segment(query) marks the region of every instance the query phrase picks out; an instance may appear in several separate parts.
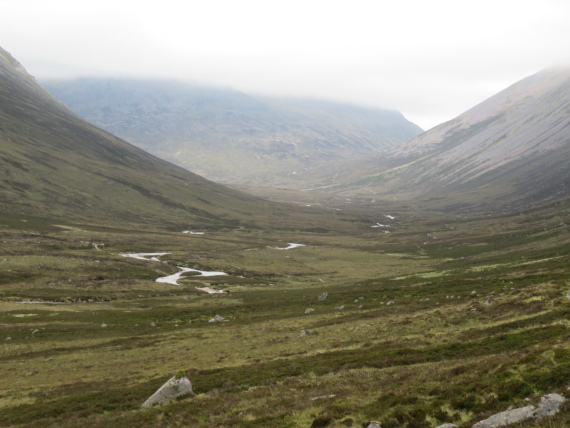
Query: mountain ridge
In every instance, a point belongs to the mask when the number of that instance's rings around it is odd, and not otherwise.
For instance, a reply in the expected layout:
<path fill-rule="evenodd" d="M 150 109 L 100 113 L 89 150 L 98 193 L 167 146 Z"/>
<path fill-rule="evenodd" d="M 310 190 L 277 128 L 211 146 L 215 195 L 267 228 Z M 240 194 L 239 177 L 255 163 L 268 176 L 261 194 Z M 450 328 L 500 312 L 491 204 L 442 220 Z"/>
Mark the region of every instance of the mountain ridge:
<path fill-rule="evenodd" d="M 313 99 L 293 99 L 252 96 L 231 89 L 197 86 L 181 82 L 126 79 L 95 79 L 84 78 L 67 81 L 43 81 L 43 85 L 55 96 L 78 114 L 93 123 L 161 157 L 216 181 L 234 184 L 265 185 L 303 188 L 305 180 L 322 169 L 334 170 L 336 163 L 348 159 L 363 158 L 388 149 L 418 134 L 421 129 L 405 119 L 401 113 Z"/>
<path fill-rule="evenodd" d="M 565 174 L 555 173 L 551 165 L 565 165 L 570 158 L 570 68 L 551 68 L 535 74 L 512 85 L 453 119 L 421 134 L 378 158 L 360 164 L 361 175 L 355 175 L 345 171 L 335 185 L 340 192 L 388 194 L 400 194 L 409 197 L 440 195 L 450 192 L 469 191 L 491 186 L 497 196 L 510 196 L 507 192 L 534 193 L 540 200 L 540 187 L 548 182 L 562 190 L 570 178 Z M 540 177 L 541 186 L 530 177 Z"/>
<path fill-rule="evenodd" d="M 177 224 L 186 227 L 195 224 L 210 227 L 233 227 L 244 222 L 278 216 L 286 223 L 290 209 L 225 187 L 205 179 L 185 169 L 158 158 L 88 123 L 70 111 L 39 86 L 33 77 L 6 51 L 0 48 L 0 199 L 2 203 L 0 211 L 34 215 L 40 213 L 57 217 L 83 219 L 96 218 L 100 221 L 131 221 L 137 223 L 160 222 L 166 225 Z"/>

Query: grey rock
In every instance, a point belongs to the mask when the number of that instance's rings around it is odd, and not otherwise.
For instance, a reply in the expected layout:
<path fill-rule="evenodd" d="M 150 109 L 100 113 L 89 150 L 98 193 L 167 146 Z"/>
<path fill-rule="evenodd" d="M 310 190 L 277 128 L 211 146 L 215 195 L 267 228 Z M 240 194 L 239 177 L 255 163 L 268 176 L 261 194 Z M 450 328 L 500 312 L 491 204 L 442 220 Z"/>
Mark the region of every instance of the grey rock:
<path fill-rule="evenodd" d="M 304 337 L 308 335 L 309 334 L 311 333 L 306 331 L 307 330 L 302 330 L 298 337 L 301 338 L 299 337 Z"/>
<path fill-rule="evenodd" d="M 107 324 L 103 323 L 101 325 L 102 329 L 103 328 L 107 327 Z"/>
<path fill-rule="evenodd" d="M 334 308 L 340 310 L 344 309 L 344 305 L 341 305 L 341 306 Z"/>
<path fill-rule="evenodd" d="M 457 425 L 450 423 L 447 423 L 440 425 L 437 427 L 435 428 L 456 428 L 457 426 Z"/>
<path fill-rule="evenodd" d="M 209 322 L 221 322 L 226 320 L 221 316 L 219 315 L 215 315 L 213 318 L 209 319 L 208 323 Z"/>
<path fill-rule="evenodd" d="M 307 308 L 305 311 L 305 315 L 306 314 L 310 313 L 314 311 L 315 310 L 311 308 Z"/>
<path fill-rule="evenodd" d="M 192 385 L 190 381 L 187 377 L 179 377 L 181 378 L 172 377 L 141 405 L 141 407 L 145 408 L 164 403 L 185 395 L 193 394 Z"/>
<path fill-rule="evenodd" d="M 536 412 L 536 419 L 539 420 L 547 417 L 551 417 L 558 413 L 560 407 L 567 399 L 560 395 L 555 393 L 551 393 L 543 396 Z"/>
<path fill-rule="evenodd" d="M 326 292 L 322 293 L 322 294 L 318 296 L 318 301 L 325 301 L 327 298 L 328 294 L 329 293 Z"/>
<path fill-rule="evenodd" d="M 380 424 L 377 422 L 373 421 L 368 424 L 367 428 L 381 428 Z"/>
<path fill-rule="evenodd" d="M 493 428 L 502 427 L 514 424 L 529 422 L 535 419 L 535 407 L 531 405 L 526 407 L 518 408 L 501 412 L 475 424 L 472 428 Z"/>
<path fill-rule="evenodd" d="M 153 322 L 151 322 L 150 325 L 151 327 L 155 327 L 157 325 Z"/>

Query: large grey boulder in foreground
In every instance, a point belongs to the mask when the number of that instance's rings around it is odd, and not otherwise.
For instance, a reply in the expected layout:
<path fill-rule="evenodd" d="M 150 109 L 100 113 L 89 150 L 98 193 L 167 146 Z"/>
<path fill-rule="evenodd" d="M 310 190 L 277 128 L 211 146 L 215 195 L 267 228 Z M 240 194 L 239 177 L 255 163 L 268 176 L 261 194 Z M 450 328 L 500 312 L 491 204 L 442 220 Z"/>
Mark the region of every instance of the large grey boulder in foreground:
<path fill-rule="evenodd" d="M 190 381 L 186 376 L 178 377 L 174 376 L 163 385 L 150 397 L 140 406 L 145 408 L 164 403 L 185 395 L 193 394 L 192 385 Z"/>
<path fill-rule="evenodd" d="M 558 413 L 560 407 L 567 399 L 558 394 L 552 393 L 543 396 L 537 409 L 533 406 L 529 406 L 508 410 L 494 415 L 486 419 L 475 424 L 472 428 L 493 428 L 504 427 L 510 425 L 538 420 L 553 416 Z"/>
<path fill-rule="evenodd" d="M 518 408 L 501 412 L 490 417 L 473 425 L 473 428 L 490 428 L 501 427 L 519 423 L 529 422 L 535 419 L 535 415 L 534 413 L 535 407 L 531 405 L 526 407 Z"/>

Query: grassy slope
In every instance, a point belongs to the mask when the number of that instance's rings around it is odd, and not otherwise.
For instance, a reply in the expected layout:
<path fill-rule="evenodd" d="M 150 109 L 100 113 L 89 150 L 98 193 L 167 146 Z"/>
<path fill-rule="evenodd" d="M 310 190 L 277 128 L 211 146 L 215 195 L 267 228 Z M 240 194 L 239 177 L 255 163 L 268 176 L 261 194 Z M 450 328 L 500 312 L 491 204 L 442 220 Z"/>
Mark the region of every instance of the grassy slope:
<path fill-rule="evenodd" d="M 8 53 L 0 50 L 0 189 L 1 211 L 33 215 L 39 213 L 63 218 L 92 219 L 111 224 L 118 219 L 136 224 L 160 223 L 173 228 L 205 227 L 218 228 L 248 225 L 254 220 L 258 227 L 263 224 L 280 222 L 283 227 L 316 227 L 315 211 L 297 209 L 298 215 L 291 210 L 221 186 L 155 157 L 87 123 L 70 112 L 39 87 Z"/>
<path fill-rule="evenodd" d="M 0 323 L 4 345 L 0 359 L 4 379 L 0 401 L 0 426 L 207 426 L 258 427 L 309 426 L 313 420 L 330 418 L 333 427 L 350 417 L 356 424 L 377 418 L 384 427 L 432 427 L 444 422 L 466 423 L 553 391 L 564 392 L 570 382 L 569 349 L 570 281 L 568 271 L 570 204 L 562 202 L 532 212 L 489 218 L 439 217 L 391 207 L 396 220 L 386 219 L 376 210 L 355 215 L 352 235 L 322 223 L 325 233 L 240 230 L 192 236 L 152 229 L 144 231 L 58 223 L 35 218 L 5 217 L 0 221 L 3 246 Z M 138 406 L 178 369 L 187 371 L 197 396 L 156 408 L 141 411 Z M 174 264 L 230 272 L 230 277 L 187 278 L 181 287 L 155 283 L 153 278 L 175 272 Z M 166 264 L 121 258 L 118 254 L 125 251 L 169 251 Z M 192 289 L 204 283 L 230 291 L 224 295 L 206 295 Z M 391 224 L 389 235 L 370 225 L 383 219 Z M 301 242 L 308 246 L 288 251 L 275 250 L 289 242 Z M 50 304 L 18 304 L 23 299 L 59 302 Z M 568 422 L 566 412 L 551 426 L 562 427 Z M 229 322 L 208 323 L 218 313 Z M 319 303 L 317 296 L 328 291 L 328 299 Z M 298 338 L 303 328 L 312 334 Z M 104 243 L 99 252 L 91 243 Z"/>
<path fill-rule="evenodd" d="M 496 205 L 511 205 L 526 206 L 537 202 L 541 203 L 568 195 L 569 175 L 569 150 L 570 129 L 568 115 L 570 108 L 570 71 L 566 69 L 551 69 L 527 78 L 493 96 L 454 119 L 438 126 L 410 140 L 386 155 L 363 162 L 354 162 L 339 170 L 334 182 L 323 177 L 322 185 L 329 185 L 328 191 L 347 196 L 410 199 L 416 197 L 454 195 L 469 200 L 470 196 L 465 197 L 466 192 L 482 193 Z"/>

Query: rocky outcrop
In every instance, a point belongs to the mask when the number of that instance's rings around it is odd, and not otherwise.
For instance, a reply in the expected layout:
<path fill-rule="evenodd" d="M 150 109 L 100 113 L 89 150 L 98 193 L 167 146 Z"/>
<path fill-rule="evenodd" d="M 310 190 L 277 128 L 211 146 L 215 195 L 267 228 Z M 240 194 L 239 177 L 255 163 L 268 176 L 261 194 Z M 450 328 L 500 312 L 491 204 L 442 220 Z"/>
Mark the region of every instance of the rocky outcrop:
<path fill-rule="evenodd" d="M 177 377 L 179 376 L 174 376 L 163 385 L 150 397 L 140 406 L 146 408 L 171 401 L 179 397 L 186 395 L 193 394 L 192 385 L 189 379 L 185 376 Z"/>
<path fill-rule="evenodd" d="M 514 424 L 528 422 L 535 419 L 535 406 L 525 406 L 527 407 L 517 408 L 498 413 L 488 418 L 473 425 L 473 428 L 491 428 L 502 427 Z"/>
<path fill-rule="evenodd" d="M 510 425 L 541 420 L 545 418 L 554 416 L 559 411 L 560 407 L 567 399 L 560 395 L 555 393 L 544 395 L 541 399 L 541 401 L 537 409 L 533 405 L 520 408 L 511 409 L 494 415 L 473 425 L 473 428 L 493 428 L 504 427 Z"/>
<path fill-rule="evenodd" d="M 558 413 L 560 407 L 567 399 L 559 394 L 552 393 L 543 396 L 536 412 L 536 419 L 540 420 L 547 417 L 551 417 Z"/>

